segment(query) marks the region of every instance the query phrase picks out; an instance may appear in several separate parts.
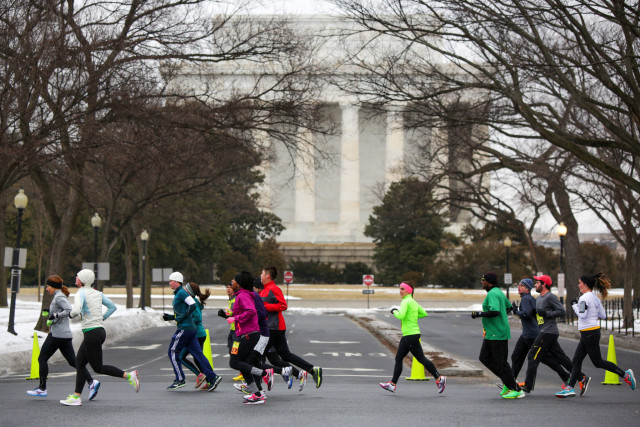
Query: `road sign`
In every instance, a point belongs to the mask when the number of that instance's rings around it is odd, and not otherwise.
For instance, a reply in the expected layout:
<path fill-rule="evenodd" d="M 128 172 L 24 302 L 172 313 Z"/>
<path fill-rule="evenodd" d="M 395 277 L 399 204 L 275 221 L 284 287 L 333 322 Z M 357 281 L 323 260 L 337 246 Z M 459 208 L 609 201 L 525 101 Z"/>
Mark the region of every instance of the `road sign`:
<path fill-rule="evenodd" d="M 376 292 L 372 289 L 365 289 L 361 291 L 363 292 L 361 293 L 366 294 L 373 294 Z"/>
<path fill-rule="evenodd" d="M 559 273 L 558 276 L 558 297 L 564 297 L 565 295 L 565 277 L 564 273 Z"/>
<path fill-rule="evenodd" d="M 293 282 L 293 272 L 291 271 L 285 271 L 284 274 L 284 282 L 288 284 Z"/>
<path fill-rule="evenodd" d="M 504 284 L 509 286 L 512 285 L 513 282 L 512 277 L 512 273 L 505 273 L 504 276 Z"/>
<path fill-rule="evenodd" d="M 372 275 L 363 275 L 363 284 L 367 286 L 374 284 L 374 276 Z"/>

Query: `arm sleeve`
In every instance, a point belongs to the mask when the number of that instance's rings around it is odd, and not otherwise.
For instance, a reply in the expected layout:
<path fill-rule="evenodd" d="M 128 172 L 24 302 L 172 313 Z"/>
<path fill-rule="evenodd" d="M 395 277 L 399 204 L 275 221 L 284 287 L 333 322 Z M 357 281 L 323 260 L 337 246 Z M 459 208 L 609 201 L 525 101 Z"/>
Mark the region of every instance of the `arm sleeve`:
<path fill-rule="evenodd" d="M 488 317 L 486 318 L 495 317 L 497 316 L 501 313 L 498 311 L 485 311 L 487 312 L 482 312 L 480 317 Z"/>
<path fill-rule="evenodd" d="M 84 293 L 83 289 L 80 289 L 75 295 L 73 308 L 70 313 L 68 317 L 73 318 L 80 314 L 85 301 Z"/>
<path fill-rule="evenodd" d="M 244 298 L 236 298 L 235 307 L 237 311 L 241 311 L 240 315 L 234 315 L 235 320 L 236 324 L 239 323 L 243 323 L 247 321 L 253 316 L 257 316 L 255 305 L 251 304 L 245 303 Z"/>
<path fill-rule="evenodd" d="M 403 299 L 401 303 L 400 308 L 396 311 L 394 311 L 393 315 L 398 319 L 403 321 L 407 313 L 408 307 L 408 303 L 406 299 Z"/>
<path fill-rule="evenodd" d="M 564 316 L 566 312 L 562 304 L 557 298 L 549 298 L 548 301 L 550 306 L 546 310 L 546 316 L 544 317 L 551 318 L 558 318 Z"/>
<path fill-rule="evenodd" d="M 606 316 L 606 312 L 602 304 L 598 298 L 596 296 L 597 311 L 598 319 L 606 319 L 607 315 Z"/>
<path fill-rule="evenodd" d="M 288 307 L 286 301 L 282 292 L 278 287 L 274 286 L 268 291 L 273 294 L 277 301 L 276 303 L 266 302 L 263 298 L 264 305 L 267 311 L 272 312 L 279 312 L 286 311 Z"/>
<path fill-rule="evenodd" d="M 103 294 L 102 295 L 102 304 L 107 307 L 107 311 L 103 316 L 103 320 L 105 320 L 111 316 L 116 310 L 117 309 L 114 303 L 107 297 Z"/>
<path fill-rule="evenodd" d="M 520 305 L 519 310 L 517 310 L 515 314 L 522 318 L 523 317 L 527 317 L 532 316 L 535 312 L 535 300 L 532 299 L 534 298 L 527 298 L 527 299 L 522 300 Z"/>
<path fill-rule="evenodd" d="M 427 313 L 425 309 L 420 305 L 416 303 L 418 308 L 418 318 L 420 318 L 427 317 Z"/>
<path fill-rule="evenodd" d="M 72 307 L 70 303 L 67 299 L 68 298 L 61 298 L 58 302 L 61 309 L 61 311 L 56 312 L 56 317 L 59 318 L 69 317 L 69 315 L 72 309 Z"/>
<path fill-rule="evenodd" d="M 196 303 L 194 299 L 189 295 L 184 300 L 185 304 L 187 304 L 187 314 L 191 315 L 194 311 L 196 308 Z"/>

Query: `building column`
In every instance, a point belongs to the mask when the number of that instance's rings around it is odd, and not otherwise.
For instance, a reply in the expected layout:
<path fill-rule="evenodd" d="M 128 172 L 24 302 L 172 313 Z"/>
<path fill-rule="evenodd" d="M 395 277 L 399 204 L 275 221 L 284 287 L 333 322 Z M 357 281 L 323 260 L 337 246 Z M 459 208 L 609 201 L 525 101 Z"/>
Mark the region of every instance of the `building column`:
<path fill-rule="evenodd" d="M 340 213 L 339 218 L 340 226 L 346 228 L 350 231 L 359 225 L 360 221 L 360 167 L 359 144 L 359 106 L 350 104 L 339 104 L 342 111 L 341 157 L 340 182 Z"/>
<path fill-rule="evenodd" d="M 390 183 L 399 181 L 403 178 L 404 174 L 403 168 L 404 164 L 404 122 L 403 115 L 404 105 L 400 104 L 390 104 L 387 109 L 386 136 L 385 180 L 385 188 L 389 189 Z"/>
<path fill-rule="evenodd" d="M 298 131 L 298 143 L 295 161 L 295 222 L 315 222 L 315 169 L 312 139 L 312 132 L 306 129 Z"/>

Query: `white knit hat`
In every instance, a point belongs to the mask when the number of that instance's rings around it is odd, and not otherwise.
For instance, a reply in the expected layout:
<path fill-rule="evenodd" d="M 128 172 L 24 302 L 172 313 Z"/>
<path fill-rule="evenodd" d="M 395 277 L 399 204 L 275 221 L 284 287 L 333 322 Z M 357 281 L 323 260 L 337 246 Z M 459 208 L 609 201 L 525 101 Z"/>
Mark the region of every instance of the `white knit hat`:
<path fill-rule="evenodd" d="M 87 286 L 91 286 L 93 283 L 95 279 L 95 275 L 93 271 L 88 269 L 83 269 L 77 273 L 77 276 L 83 284 Z"/>
<path fill-rule="evenodd" d="M 184 279 L 182 274 L 179 272 L 172 272 L 169 277 L 169 281 L 176 281 L 180 283 L 184 283 Z"/>

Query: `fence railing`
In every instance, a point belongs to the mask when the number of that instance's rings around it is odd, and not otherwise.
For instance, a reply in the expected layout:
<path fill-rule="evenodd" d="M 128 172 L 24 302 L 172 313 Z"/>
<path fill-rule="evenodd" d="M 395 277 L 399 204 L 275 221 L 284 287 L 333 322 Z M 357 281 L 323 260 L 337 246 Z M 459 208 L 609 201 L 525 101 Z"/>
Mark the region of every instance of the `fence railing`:
<path fill-rule="evenodd" d="M 632 300 L 632 313 L 631 318 L 624 316 L 624 300 L 621 298 L 603 300 L 603 306 L 608 318 L 600 320 L 600 327 L 622 335 L 631 335 L 635 337 L 636 332 L 640 332 L 640 298 Z M 572 325 L 578 323 L 578 318 L 573 310 L 568 309 L 564 317 L 564 322 Z"/>

